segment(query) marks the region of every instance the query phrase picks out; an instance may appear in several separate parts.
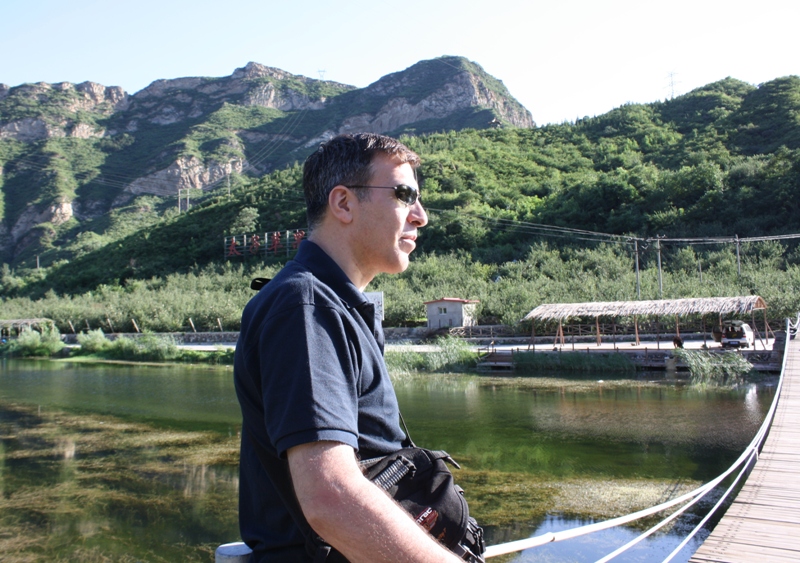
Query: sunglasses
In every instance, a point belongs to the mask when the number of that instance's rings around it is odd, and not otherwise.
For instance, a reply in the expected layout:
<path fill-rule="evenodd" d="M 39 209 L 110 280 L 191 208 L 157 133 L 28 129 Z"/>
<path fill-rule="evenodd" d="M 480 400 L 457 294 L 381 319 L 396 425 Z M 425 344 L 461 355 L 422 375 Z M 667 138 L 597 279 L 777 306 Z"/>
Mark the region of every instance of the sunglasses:
<path fill-rule="evenodd" d="M 385 189 L 390 189 L 394 190 L 395 197 L 404 204 L 411 206 L 415 204 L 420 198 L 420 194 L 418 188 L 403 184 L 398 184 L 400 185 L 387 187 L 388 186 L 374 186 L 356 185 L 344 186 L 348 188 L 362 188 Z"/>

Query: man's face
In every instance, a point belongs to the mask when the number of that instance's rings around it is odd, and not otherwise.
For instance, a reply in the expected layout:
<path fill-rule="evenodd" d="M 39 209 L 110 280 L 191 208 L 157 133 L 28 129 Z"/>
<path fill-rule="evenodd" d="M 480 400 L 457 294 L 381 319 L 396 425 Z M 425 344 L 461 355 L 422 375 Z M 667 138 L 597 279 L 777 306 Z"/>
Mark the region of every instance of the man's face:
<path fill-rule="evenodd" d="M 360 202 L 354 252 L 358 269 L 370 280 L 379 273 L 400 273 L 408 267 L 409 255 L 416 247 L 417 230 L 427 224 L 427 216 L 419 200 L 410 206 L 399 201 L 392 189 L 371 189 L 367 199 Z M 395 186 L 401 184 L 417 187 L 414 171 L 408 163 L 401 163 L 389 156 L 380 154 L 374 158 L 372 164 L 373 174 L 368 186 Z"/>

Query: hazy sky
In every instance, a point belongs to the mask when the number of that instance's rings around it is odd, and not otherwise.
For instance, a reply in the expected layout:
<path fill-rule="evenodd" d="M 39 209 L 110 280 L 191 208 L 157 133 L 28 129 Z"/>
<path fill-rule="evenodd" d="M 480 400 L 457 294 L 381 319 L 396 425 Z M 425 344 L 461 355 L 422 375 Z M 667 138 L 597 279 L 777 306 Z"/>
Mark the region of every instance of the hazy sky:
<path fill-rule="evenodd" d="M 754 84 L 800 72 L 796 27 L 800 12 L 797 0 L 724 1 L 570 0 L 406 0 L 399 2 L 370 1 L 272 0 L 140 0 L 132 3 L 103 0 L 0 0 L 0 82 L 12 86 L 27 82 L 89 81 L 120 86 L 132 94 L 157 79 L 191 76 L 227 76 L 250 60 L 294 73 L 362 87 L 422 60 L 445 55 L 465 56 L 502 81 L 539 124 L 567 121 L 588 115 L 597 115 L 628 102 L 650 102 L 676 95 L 729 76 Z"/>

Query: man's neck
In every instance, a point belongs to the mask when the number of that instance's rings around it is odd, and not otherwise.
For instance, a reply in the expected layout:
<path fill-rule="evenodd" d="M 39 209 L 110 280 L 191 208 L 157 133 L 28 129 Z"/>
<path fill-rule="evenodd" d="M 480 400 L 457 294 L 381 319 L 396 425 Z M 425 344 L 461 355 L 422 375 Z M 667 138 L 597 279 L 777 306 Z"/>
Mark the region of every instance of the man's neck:
<path fill-rule="evenodd" d="M 344 239 L 344 234 L 330 232 L 322 227 L 317 227 L 308 235 L 308 240 L 316 244 L 339 266 L 354 285 L 362 292 L 372 280 L 373 276 L 367 276 L 359 269 L 347 243 Z"/>

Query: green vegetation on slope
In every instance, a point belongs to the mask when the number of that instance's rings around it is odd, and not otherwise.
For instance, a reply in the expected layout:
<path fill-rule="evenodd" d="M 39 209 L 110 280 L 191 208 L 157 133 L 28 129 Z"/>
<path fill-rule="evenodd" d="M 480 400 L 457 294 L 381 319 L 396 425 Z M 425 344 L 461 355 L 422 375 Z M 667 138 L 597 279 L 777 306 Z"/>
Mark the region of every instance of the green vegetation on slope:
<path fill-rule="evenodd" d="M 413 259 L 407 271 L 397 276 L 380 275 L 369 287 L 370 291 L 383 291 L 386 305 L 385 326 L 424 324 L 425 312 L 423 302 L 447 296 L 480 300 L 477 313 L 482 324 L 500 323 L 518 325 L 525 314 L 541 303 L 624 300 L 636 300 L 636 282 L 631 256 L 625 247 L 604 245 L 596 248 L 555 248 L 543 243 L 531 246 L 527 253 L 515 261 L 492 264 L 477 262 L 468 253 L 422 254 Z M 50 289 L 40 296 L 26 296 L 27 284 L 39 287 L 41 283 L 20 277 L 6 267 L 0 274 L 0 291 L 6 296 L 1 306 L 4 318 L 48 317 L 54 320 L 62 333 L 71 332 L 70 323 L 78 330 L 102 327 L 104 331 L 134 332 L 134 320 L 142 331 L 191 331 L 190 318 L 198 331 L 218 331 L 218 318 L 225 330 L 238 330 L 241 310 L 254 293 L 248 286 L 253 277 L 273 277 L 280 264 L 266 265 L 256 258 L 244 264 L 214 264 L 184 272 L 143 279 L 130 278 L 123 284 L 113 283 L 70 295 Z M 726 246 L 694 255 L 690 248 L 664 257 L 663 290 L 666 298 L 725 296 L 759 294 L 767 301 L 770 320 L 795 316 L 800 309 L 800 263 L 797 251 L 787 252 L 777 243 L 756 243 L 742 246 L 742 276 L 738 278 L 735 250 Z M 641 271 L 642 299 L 659 298 L 657 266 L 651 255 Z M 554 330 L 552 324 L 536 326 L 536 334 Z M 521 332 L 530 334 L 530 325 L 522 325 Z M 702 282 L 697 264 L 702 263 Z M 671 320 L 662 318 L 663 327 Z"/>
<path fill-rule="evenodd" d="M 423 201 L 431 214 L 410 269 L 399 277 L 378 277 L 371 288 L 387 294 L 387 325 L 413 324 L 423 317 L 422 301 L 447 296 L 480 299 L 480 321 L 514 323 L 541 302 L 636 299 L 633 248 L 623 237 L 754 236 L 800 232 L 800 127 L 800 79 L 788 76 L 756 87 L 729 78 L 665 102 L 626 105 L 599 117 L 532 129 L 461 130 L 406 137 L 406 142 L 422 155 Z M 66 319 L 102 320 L 105 315 L 91 311 L 88 302 L 105 302 L 113 323 L 144 319 L 156 330 L 180 330 L 189 318 L 203 317 L 211 326 L 219 316 L 227 325 L 238 325 L 238 311 L 248 295 L 247 278 L 280 267 L 280 259 L 224 265 L 223 236 L 305 227 L 300 168 L 296 163 L 259 178 L 232 176 L 230 197 L 224 184 L 207 193 L 192 195 L 193 209 L 178 214 L 174 200 L 146 196 L 95 220 L 62 224 L 2 273 L 3 316 L 50 316 L 64 329 Z M 794 314 L 800 307 L 798 288 L 800 253 L 791 241 L 787 245 L 756 243 L 742 247 L 742 275 L 738 277 L 734 245 L 662 245 L 664 298 L 758 293 L 766 298 L 772 318 Z M 235 150 L 220 140 L 245 122 L 265 133 L 283 118 L 272 110 L 225 105 L 210 120 L 170 137 L 175 151 Z M 76 189 L 74 181 L 112 159 L 137 158 L 141 136 L 129 147 L 110 154 L 80 144 L 110 140 L 50 139 L 54 155 L 48 173 L 64 175 L 63 190 Z M 658 298 L 655 245 L 640 244 L 643 298 Z M 190 305 L 172 293 L 185 280 L 216 280 L 221 275 L 226 281 Z M 601 247 L 579 234 L 543 232 L 541 224 L 621 235 Z M 0 154 L 19 169 L 24 151 L 16 142 L 2 141 Z M 88 303 L 65 311 L 58 302 L 83 301 Z M 235 291 L 234 303 L 223 298 L 222 291 Z M 19 183 L 23 171 L 4 180 Z M 149 305 L 128 306 L 130 298 Z M 127 296 L 116 304 L 109 295 Z M 42 270 L 33 270 L 37 254 Z M 5 207 L 17 205 L 6 197 Z M 70 156 L 57 159 L 58 150 Z"/>

